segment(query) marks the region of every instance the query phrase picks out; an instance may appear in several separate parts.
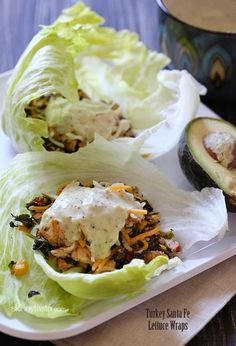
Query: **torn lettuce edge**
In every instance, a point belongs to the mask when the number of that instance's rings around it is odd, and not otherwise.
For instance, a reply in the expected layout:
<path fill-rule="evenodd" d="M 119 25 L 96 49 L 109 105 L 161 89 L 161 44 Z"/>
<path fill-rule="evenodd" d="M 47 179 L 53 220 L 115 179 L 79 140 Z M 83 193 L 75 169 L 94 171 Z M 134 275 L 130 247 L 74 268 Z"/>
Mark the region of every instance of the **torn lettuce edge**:
<path fill-rule="evenodd" d="M 40 252 L 34 254 L 35 260 L 50 279 L 54 280 L 65 290 L 75 296 L 83 299 L 96 300 L 113 298 L 119 295 L 134 293 L 142 288 L 148 280 L 161 274 L 165 270 L 171 269 L 183 262 L 177 257 L 168 260 L 167 256 L 159 256 L 155 258 L 147 264 L 144 264 L 144 261 L 139 259 L 133 259 L 129 264 L 125 265 L 120 269 L 114 271 L 97 274 L 71 273 L 60 273 L 56 271 L 50 266 Z"/>

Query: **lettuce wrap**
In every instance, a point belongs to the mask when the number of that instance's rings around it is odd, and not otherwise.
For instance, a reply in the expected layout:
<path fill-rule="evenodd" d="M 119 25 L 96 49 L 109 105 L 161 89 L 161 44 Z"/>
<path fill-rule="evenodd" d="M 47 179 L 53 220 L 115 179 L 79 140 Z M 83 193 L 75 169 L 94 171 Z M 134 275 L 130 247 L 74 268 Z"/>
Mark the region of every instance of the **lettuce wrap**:
<path fill-rule="evenodd" d="M 9 82 L 8 92 L 2 119 L 3 130 L 11 139 L 16 152 L 43 150 L 59 150 L 72 152 L 92 141 L 96 131 L 103 137 L 104 123 L 100 132 L 97 125 L 91 135 L 85 140 L 86 134 L 82 136 L 79 132 L 81 126 L 75 130 L 76 119 L 72 121 L 72 129 L 64 126 L 68 123 L 72 113 L 76 115 L 83 107 L 97 119 L 97 114 L 92 112 L 90 102 L 101 105 L 113 103 L 119 108 L 120 114 L 113 114 L 115 122 L 123 122 L 127 119 L 123 129 L 116 129 L 118 134 L 114 138 L 112 130 L 104 137 L 113 141 L 123 141 L 128 145 L 137 147 L 135 143 L 139 141 L 139 152 L 147 157 L 154 158 L 167 152 L 178 142 L 180 135 L 186 124 L 195 116 L 199 103 L 199 93 L 204 93 L 204 89 L 185 71 L 170 71 L 162 69 L 169 63 L 169 58 L 162 54 L 148 50 L 135 33 L 126 30 L 118 32 L 110 28 L 102 27 L 103 19 L 80 2 L 61 14 L 54 24 L 43 27 L 30 43 L 21 57 L 13 72 Z M 35 118 L 29 111 L 35 102 L 38 106 L 37 110 L 46 107 L 46 111 L 38 114 Z M 77 90 L 82 88 L 89 100 L 81 100 Z M 48 101 L 50 100 L 50 112 L 47 112 Z M 58 133 L 54 138 L 55 128 Z M 66 139 L 60 140 L 66 134 Z"/>
<path fill-rule="evenodd" d="M 41 254 L 32 250 L 33 240 L 29 238 L 23 233 L 10 228 L 9 224 L 12 220 L 12 215 L 17 215 L 27 212 L 25 206 L 28 201 L 43 192 L 53 194 L 57 187 L 75 180 L 84 181 L 91 180 L 112 182 L 121 181 L 137 186 L 161 217 L 161 226 L 162 230 L 174 229 L 175 236 L 181 245 L 183 252 L 198 241 L 207 241 L 217 236 L 223 236 L 227 228 L 227 215 L 224 198 L 222 191 L 214 188 L 207 188 L 199 192 L 185 192 L 174 187 L 166 180 L 155 166 L 139 156 L 135 151 L 127 148 L 125 144 L 112 142 L 108 147 L 107 142 L 101 137 L 97 137 L 93 143 L 77 152 L 70 155 L 54 152 L 30 152 L 17 155 L 12 161 L 8 169 L 2 176 L 0 180 L 0 205 L 1 209 L 0 228 L 1 235 L 0 240 L 1 257 L 0 262 L 0 305 L 9 316 L 19 310 L 24 311 L 36 316 L 47 318 L 52 318 L 79 313 L 80 306 L 84 301 L 94 299 L 105 299 L 124 294 L 128 295 L 139 292 L 150 279 L 158 275 L 164 270 L 172 268 L 181 262 L 177 257 L 170 260 L 162 256 L 157 257 L 146 265 L 143 260 L 137 259 L 126 265 L 122 269 L 95 275 L 70 272 L 60 273 L 53 269 Z M 12 275 L 8 267 L 9 262 L 24 259 L 29 263 L 29 270 L 26 275 L 19 277 Z M 40 293 L 28 299 L 28 295 L 31 291 Z M 158 276 L 154 279 L 158 286 Z"/>

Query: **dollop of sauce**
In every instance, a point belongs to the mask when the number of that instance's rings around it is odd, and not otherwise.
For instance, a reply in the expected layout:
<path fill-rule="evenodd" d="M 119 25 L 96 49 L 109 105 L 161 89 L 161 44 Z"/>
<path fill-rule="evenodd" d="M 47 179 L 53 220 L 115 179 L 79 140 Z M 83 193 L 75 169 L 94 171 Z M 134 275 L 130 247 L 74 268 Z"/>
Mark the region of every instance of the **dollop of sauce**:
<path fill-rule="evenodd" d="M 120 137 L 124 133 L 130 129 L 131 125 L 128 119 L 120 119 L 120 112 L 119 108 L 113 109 L 111 105 L 103 102 L 94 102 L 89 99 L 84 99 L 72 104 L 62 97 L 52 97 L 50 100 L 46 110 L 46 116 L 49 127 L 55 127 L 59 134 L 65 134 L 72 139 L 78 139 L 82 141 L 90 142 L 94 140 L 95 133 L 97 133 L 105 138 L 109 140 Z"/>
<path fill-rule="evenodd" d="M 222 166 L 228 169 L 235 169 L 236 167 L 236 141 L 234 137 L 230 134 L 225 132 L 214 132 L 209 134 L 204 138 L 203 142 L 206 149 L 211 156 L 213 158 L 219 162 Z"/>
<path fill-rule="evenodd" d="M 143 209 L 143 204 L 135 200 L 133 194 L 123 191 L 112 191 L 98 184 L 94 188 L 80 186 L 78 182 L 66 186 L 50 208 L 45 211 L 41 220 L 40 227 L 46 227 L 52 219 L 58 220 L 65 233 L 65 242 L 68 246 L 79 240 L 82 231 L 88 242 L 92 257 L 94 260 L 108 256 L 111 251 L 111 247 L 115 244 L 119 242 L 119 233 L 124 226 L 130 209 Z"/>

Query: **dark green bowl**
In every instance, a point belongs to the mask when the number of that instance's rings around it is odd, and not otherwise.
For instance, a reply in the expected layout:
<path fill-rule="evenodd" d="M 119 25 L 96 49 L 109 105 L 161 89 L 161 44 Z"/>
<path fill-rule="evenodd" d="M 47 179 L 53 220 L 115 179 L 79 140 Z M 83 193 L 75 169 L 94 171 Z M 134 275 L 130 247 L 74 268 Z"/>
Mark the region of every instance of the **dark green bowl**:
<path fill-rule="evenodd" d="M 159 29 L 158 38 L 159 50 L 168 55 L 171 59 L 171 63 L 169 67 L 172 69 L 186 69 L 201 83 L 208 88 L 207 99 L 212 101 L 236 103 L 236 34 L 232 33 L 215 32 L 197 28 L 182 21 L 172 15 L 164 5 L 161 0 L 157 0 L 158 8 Z"/>

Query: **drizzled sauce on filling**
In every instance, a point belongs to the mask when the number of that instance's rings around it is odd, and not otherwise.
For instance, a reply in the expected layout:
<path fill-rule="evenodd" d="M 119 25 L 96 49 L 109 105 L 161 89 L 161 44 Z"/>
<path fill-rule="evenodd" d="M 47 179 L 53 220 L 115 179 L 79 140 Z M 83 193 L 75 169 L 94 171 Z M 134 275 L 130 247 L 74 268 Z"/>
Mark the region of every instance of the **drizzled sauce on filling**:
<path fill-rule="evenodd" d="M 40 251 L 46 260 L 50 260 L 61 273 L 71 269 L 75 269 L 87 273 L 96 274 L 120 269 L 134 259 L 142 259 L 145 265 L 159 256 L 166 256 L 172 259 L 181 249 L 180 244 L 175 240 L 172 228 L 165 232 L 160 229 L 160 217 L 158 212 L 153 210 L 150 204 L 139 191 L 138 187 L 124 184 L 119 182 L 111 184 L 107 182 L 88 181 L 83 183 L 77 181 L 65 186 L 58 186 L 54 196 L 43 193 L 35 197 L 25 205 L 30 214 L 12 215 L 13 219 L 10 223 L 10 227 L 15 228 L 34 239 L 33 250 Z"/>
<path fill-rule="evenodd" d="M 91 254 L 94 259 L 103 258 L 109 255 L 111 251 L 111 247 L 118 242 L 120 230 L 124 227 L 130 209 L 142 209 L 142 204 L 134 200 L 133 195 L 127 192 L 123 192 L 119 194 L 101 186 L 91 188 L 82 187 L 77 183 L 72 183 L 63 190 L 51 207 L 44 212 L 40 225 L 42 229 L 46 228 L 52 219 L 59 221 L 61 227 L 64 231 L 65 243 L 68 246 L 79 239 L 82 231 L 88 241 Z"/>
<path fill-rule="evenodd" d="M 126 119 L 120 119 L 119 117 L 120 113 L 119 108 L 112 108 L 109 104 L 100 102 L 92 102 L 88 99 L 84 99 L 76 103 L 71 104 L 64 98 L 59 97 L 51 99 L 45 112 L 49 127 L 53 127 L 57 129 L 58 134 L 65 134 L 72 139 L 78 139 L 82 141 L 90 142 L 94 140 L 95 132 L 99 134 L 105 138 L 110 140 L 119 137 L 130 129 L 130 122 Z"/>
<path fill-rule="evenodd" d="M 25 108 L 26 116 L 29 117 L 46 121 L 48 126 L 48 133 L 47 137 L 42 137 L 44 148 L 48 151 L 59 151 L 69 153 L 74 152 L 87 145 L 95 139 L 95 132 L 108 140 L 112 140 L 121 137 L 135 137 L 135 132 L 132 128 L 131 122 L 122 115 L 119 105 L 113 102 L 95 101 L 88 97 L 89 96 L 80 89 L 78 91 L 79 99 L 76 103 L 71 103 L 60 95 L 45 95 L 31 101 L 29 105 Z"/>

